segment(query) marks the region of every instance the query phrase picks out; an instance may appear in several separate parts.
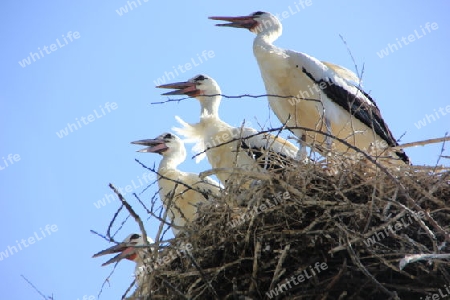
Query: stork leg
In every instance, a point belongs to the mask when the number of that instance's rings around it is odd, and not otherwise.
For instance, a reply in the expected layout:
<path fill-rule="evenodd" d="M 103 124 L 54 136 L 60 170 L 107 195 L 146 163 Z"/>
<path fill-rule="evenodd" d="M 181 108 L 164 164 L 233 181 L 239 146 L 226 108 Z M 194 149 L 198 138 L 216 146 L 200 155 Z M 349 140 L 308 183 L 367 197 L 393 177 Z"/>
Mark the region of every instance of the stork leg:
<path fill-rule="evenodd" d="M 299 161 L 306 162 L 308 161 L 307 157 L 306 140 L 306 135 L 307 134 L 303 133 L 300 140 L 299 141 L 299 149 L 297 153 L 297 160 Z"/>
<path fill-rule="evenodd" d="M 331 135 L 332 134 L 331 127 L 331 121 L 327 118 L 325 116 L 325 120 L 326 130 L 327 134 Z M 327 136 L 326 139 L 327 148 L 330 152 L 332 150 L 332 146 L 333 142 L 331 137 L 329 136 Z"/>
<path fill-rule="evenodd" d="M 336 160 L 334 156 L 335 154 L 334 143 L 332 138 L 331 137 L 332 133 L 331 126 L 331 122 L 328 118 L 324 117 L 325 121 L 325 125 L 327 134 L 328 134 L 325 140 L 326 144 L 327 151 L 326 156 L 326 165 L 325 172 L 330 176 L 337 175 L 338 173 Z"/>

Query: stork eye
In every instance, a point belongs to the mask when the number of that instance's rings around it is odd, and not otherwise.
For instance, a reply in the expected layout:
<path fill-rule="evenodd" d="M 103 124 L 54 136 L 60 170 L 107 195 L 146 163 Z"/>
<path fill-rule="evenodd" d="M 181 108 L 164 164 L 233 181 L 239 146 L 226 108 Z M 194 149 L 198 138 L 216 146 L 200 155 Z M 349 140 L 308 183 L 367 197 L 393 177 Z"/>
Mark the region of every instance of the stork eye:
<path fill-rule="evenodd" d="M 197 76 L 194 80 L 197 81 L 202 81 L 206 79 L 206 77 L 202 75 Z"/>
<path fill-rule="evenodd" d="M 169 133 L 165 135 L 164 138 L 165 139 L 172 139 L 173 138 L 172 134 Z"/>
<path fill-rule="evenodd" d="M 251 15 L 254 16 L 260 16 L 264 14 L 266 12 L 258 11 L 256 12 L 255 12 Z"/>
<path fill-rule="evenodd" d="M 141 236 L 138 234 L 133 234 L 130 238 L 130 240 L 139 239 Z"/>

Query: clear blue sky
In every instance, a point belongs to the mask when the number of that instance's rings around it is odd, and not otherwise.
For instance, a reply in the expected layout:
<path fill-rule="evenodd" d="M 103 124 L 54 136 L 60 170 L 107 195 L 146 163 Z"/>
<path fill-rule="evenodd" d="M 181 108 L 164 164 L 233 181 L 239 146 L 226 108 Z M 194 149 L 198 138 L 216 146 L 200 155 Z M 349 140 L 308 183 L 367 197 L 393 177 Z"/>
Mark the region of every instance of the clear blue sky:
<path fill-rule="evenodd" d="M 154 137 L 176 125 L 175 114 L 190 122 L 198 121 L 199 107 L 195 100 L 153 106 L 151 102 L 164 100 L 153 82 L 179 65 L 198 60 L 203 51 L 213 51 L 215 56 L 170 81 L 185 80 L 199 73 L 206 73 L 217 80 L 226 95 L 263 94 L 265 90 L 251 49 L 253 36 L 249 31 L 216 27 L 207 17 L 213 15 L 245 15 L 258 10 L 281 13 L 290 9 L 296 13 L 283 20 L 284 32 L 276 45 L 302 52 L 353 69 L 353 63 L 338 34 L 345 36 L 359 67 L 365 66 L 364 85 L 377 102 L 396 138 L 405 133 L 402 143 L 442 136 L 450 127 L 450 114 L 444 110 L 450 103 L 446 90 L 448 84 L 450 29 L 450 3 L 442 0 L 428 3 L 405 1 L 312 1 L 312 5 L 298 11 L 299 1 L 273 1 L 269 5 L 256 0 L 216 2 L 194 1 L 136 1 L 137 7 L 120 16 L 117 11 L 128 3 L 124 0 L 96 2 L 83 0 L 75 2 L 47 1 L 6 1 L 1 12 L 0 98 L 1 126 L 0 169 L 1 253 L 15 246 L 19 251 L 0 260 L 0 294 L 6 299 L 37 299 L 41 298 L 19 275 L 24 274 L 46 295 L 53 293 L 55 300 L 70 300 L 98 294 L 101 284 L 112 268 L 99 266 L 107 259 L 92 259 L 91 255 L 111 245 L 88 231 L 93 229 L 104 233 L 119 204 L 115 201 L 99 209 L 93 204 L 109 193 L 108 182 L 124 188 L 146 172 L 133 160 L 137 158 L 149 165 L 159 162 L 159 156 L 136 153 L 131 141 Z M 272 126 L 279 124 L 268 108 L 267 99 L 224 99 L 220 111 L 222 119 L 236 126 L 245 119 L 256 127 L 256 119 L 263 124 L 271 117 Z M 122 262 L 102 294 L 103 299 L 118 299 L 131 281 L 134 264 Z M 441 145 L 406 150 L 415 164 L 435 164 Z M 183 170 L 197 172 L 210 168 L 205 160 L 198 165 L 191 158 L 181 165 Z M 396 51 L 385 48 L 416 32 L 421 36 Z M 82 126 L 62 138 L 56 133 L 78 120 Z M 118 235 L 118 240 L 139 229 L 132 220 Z M 154 222 L 145 221 L 148 232 L 153 238 L 157 228 Z M 439 26 L 424 35 L 426 22 L 435 23 Z M 18 247 L 17 242 L 30 239 L 34 244 Z M 438 113 L 439 119 L 427 121 L 425 116 Z M 147 202 L 154 191 L 153 187 L 142 197 Z M 35 53 L 28 66 L 22 67 L 30 53 Z M 127 193 L 126 197 L 137 209 L 139 204 Z M 389 55 L 379 58 L 383 48 Z M 427 123 L 418 129 L 419 119 Z"/>

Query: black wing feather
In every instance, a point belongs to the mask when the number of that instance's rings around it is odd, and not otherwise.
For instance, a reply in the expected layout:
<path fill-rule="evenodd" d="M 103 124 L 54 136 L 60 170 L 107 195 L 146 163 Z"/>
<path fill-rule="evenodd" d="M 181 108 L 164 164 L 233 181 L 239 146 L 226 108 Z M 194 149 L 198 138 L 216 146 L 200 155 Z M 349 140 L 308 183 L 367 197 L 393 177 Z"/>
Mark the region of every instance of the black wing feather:
<path fill-rule="evenodd" d="M 312 81 L 319 85 L 324 93 L 337 104 L 339 105 L 364 124 L 373 129 L 377 135 L 379 135 L 389 146 L 394 147 L 398 145 L 386 123 L 385 123 L 375 102 L 369 95 L 359 88 L 358 89 L 374 106 L 369 105 L 361 96 L 352 94 L 346 89 L 341 86 L 334 83 L 330 78 L 317 80 L 303 67 L 302 70 Z M 395 152 L 405 163 L 409 163 L 409 159 L 402 149 Z"/>

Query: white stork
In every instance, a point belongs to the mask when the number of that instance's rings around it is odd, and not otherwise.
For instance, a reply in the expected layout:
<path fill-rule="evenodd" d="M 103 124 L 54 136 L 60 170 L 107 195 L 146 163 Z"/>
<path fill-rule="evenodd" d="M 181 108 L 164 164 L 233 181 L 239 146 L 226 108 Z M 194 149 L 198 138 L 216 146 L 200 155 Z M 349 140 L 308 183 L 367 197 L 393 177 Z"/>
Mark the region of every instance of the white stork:
<path fill-rule="evenodd" d="M 194 220 L 197 214 L 197 205 L 201 203 L 206 203 L 210 197 L 217 196 L 220 194 L 220 187 L 218 183 L 212 179 L 207 177 L 201 179 L 198 174 L 183 172 L 177 169 L 178 165 L 184 161 L 186 157 L 186 150 L 183 141 L 176 135 L 169 133 L 165 133 L 154 139 L 149 139 L 132 142 L 132 144 L 144 145 L 148 147 L 137 151 L 142 152 L 157 153 L 163 156 L 158 169 L 158 181 L 160 197 L 167 211 L 168 208 L 168 215 L 172 222 L 172 230 L 175 236 L 179 233 L 179 228 L 184 226 L 188 222 Z"/>
<path fill-rule="evenodd" d="M 214 169 L 226 169 L 215 174 L 225 185 L 234 167 L 247 170 L 261 171 L 263 169 L 279 169 L 285 167 L 287 161 L 297 159 L 298 148 L 288 141 L 270 134 L 259 134 L 255 129 L 246 127 L 234 127 L 221 120 L 218 113 L 221 97 L 221 89 L 215 80 L 206 75 L 198 75 L 185 82 L 179 82 L 157 86 L 160 88 L 177 89 L 162 95 L 186 95 L 196 98 L 201 104 L 200 122 L 195 124 L 189 124 L 176 117 L 185 128 L 175 128 L 174 130 L 192 140 L 197 140 L 197 145 L 193 148 L 200 153 L 206 151 L 209 162 Z"/>
<path fill-rule="evenodd" d="M 352 72 L 342 67 L 328 63 L 322 62 L 304 53 L 278 48 L 272 44 L 282 33 L 282 26 L 279 20 L 272 14 L 265 12 L 255 12 L 248 16 L 232 17 L 210 17 L 210 19 L 231 22 L 217 25 L 230 27 L 245 28 L 256 34 L 253 45 L 253 51 L 258 63 L 267 93 L 274 96 L 269 96 L 269 102 L 272 109 L 282 123 L 286 123 L 290 127 L 303 127 L 328 133 L 346 141 L 352 145 L 364 150 L 371 148 L 376 151 L 376 155 L 389 156 L 386 152 L 386 147 L 393 147 L 398 145 L 387 125 L 382 118 L 379 109 L 373 99 L 363 91 L 358 83 L 353 84 L 359 80 Z M 344 153 L 350 150 L 346 145 L 320 134 L 310 131 L 294 129 L 291 131 L 300 139 L 315 147 L 323 154 L 333 146 L 338 151 Z M 395 152 L 390 162 L 404 164 L 410 161 L 402 150 Z M 275 96 L 293 96 L 288 99 Z"/>
<path fill-rule="evenodd" d="M 143 274 L 142 270 L 145 262 L 151 261 L 151 250 L 145 247 L 144 239 L 143 239 L 142 235 L 134 233 L 126 237 L 121 243 L 99 252 L 93 255 L 93 258 L 109 254 L 113 254 L 118 253 L 118 254 L 101 265 L 104 266 L 126 259 L 133 261 L 136 263 L 135 273 L 136 277 L 136 282 L 139 286 L 142 282 Z M 153 245 L 154 241 L 149 237 L 147 237 L 148 243 Z"/>
<path fill-rule="evenodd" d="M 139 265 L 142 265 L 145 258 L 149 257 L 149 253 L 147 249 L 143 247 L 145 244 L 142 235 L 134 233 L 128 236 L 120 243 L 107 249 L 101 251 L 93 255 L 93 259 L 94 258 L 108 254 L 112 254 L 119 253 L 119 254 L 102 264 L 102 266 L 105 266 L 115 262 L 119 262 L 123 259 L 127 259 L 135 262 Z M 147 237 L 148 243 L 153 245 L 154 241 L 149 237 Z"/>

